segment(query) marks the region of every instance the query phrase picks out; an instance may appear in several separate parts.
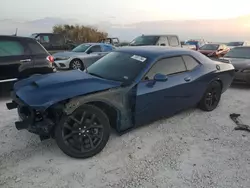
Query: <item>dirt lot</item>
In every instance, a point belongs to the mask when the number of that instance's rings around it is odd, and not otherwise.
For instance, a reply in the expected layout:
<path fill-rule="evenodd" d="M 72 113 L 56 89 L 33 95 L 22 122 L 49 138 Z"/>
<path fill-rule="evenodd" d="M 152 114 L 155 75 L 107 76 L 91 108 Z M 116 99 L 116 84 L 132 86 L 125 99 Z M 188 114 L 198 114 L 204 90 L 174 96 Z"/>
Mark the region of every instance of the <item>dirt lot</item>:
<path fill-rule="evenodd" d="M 63 154 L 57 147 L 53 140 L 49 140 L 42 142 L 39 141 L 38 137 L 25 131 L 17 131 L 14 126 L 14 122 L 17 118 L 16 111 L 7 111 L 5 107 L 5 103 L 8 99 L 1 97 L 0 105 L 0 188 L 9 188 L 13 187 L 20 188 L 54 188 L 58 187 L 63 188 L 72 188 L 85 187 L 90 188 L 113 187 L 117 188 L 126 187 L 138 187 L 187 188 L 238 188 L 242 187 L 247 188 L 250 184 L 250 133 L 239 131 L 234 131 L 235 124 L 229 118 L 230 113 L 241 113 L 244 122 L 250 124 L 250 119 L 249 115 L 250 109 L 250 90 L 246 87 L 242 86 L 240 87 L 233 87 L 223 94 L 222 100 L 219 106 L 215 111 L 207 113 L 194 109 L 184 112 L 171 118 L 159 121 L 126 134 L 120 137 L 114 134 L 103 152 L 93 158 L 85 160 L 78 160 L 70 158 Z"/>

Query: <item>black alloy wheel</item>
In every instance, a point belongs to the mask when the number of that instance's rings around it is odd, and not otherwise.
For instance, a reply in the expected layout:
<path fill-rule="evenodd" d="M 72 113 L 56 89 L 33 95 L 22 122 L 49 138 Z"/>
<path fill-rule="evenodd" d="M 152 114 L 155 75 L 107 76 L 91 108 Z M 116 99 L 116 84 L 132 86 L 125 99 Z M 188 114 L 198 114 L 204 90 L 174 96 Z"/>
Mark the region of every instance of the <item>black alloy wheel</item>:
<path fill-rule="evenodd" d="M 202 110 L 207 111 L 211 111 L 215 109 L 217 107 L 221 97 L 222 90 L 221 85 L 218 81 L 213 81 L 208 87 L 201 101 L 200 102 L 199 106 Z"/>
<path fill-rule="evenodd" d="M 66 154 L 71 157 L 78 158 L 86 158 L 91 157 L 102 151 L 108 141 L 110 134 L 110 125 L 109 120 L 106 114 L 100 109 L 94 106 L 90 105 L 83 105 L 75 110 L 72 114 L 63 118 L 57 126 L 55 131 L 56 139 L 58 145 L 61 150 Z"/>

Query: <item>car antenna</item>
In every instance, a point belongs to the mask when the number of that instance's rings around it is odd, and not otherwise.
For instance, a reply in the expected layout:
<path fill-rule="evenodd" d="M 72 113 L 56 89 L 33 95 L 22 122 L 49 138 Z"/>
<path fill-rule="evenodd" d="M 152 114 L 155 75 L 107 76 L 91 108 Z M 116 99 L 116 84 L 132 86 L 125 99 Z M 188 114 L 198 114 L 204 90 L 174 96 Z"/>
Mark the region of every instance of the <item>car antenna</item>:
<path fill-rule="evenodd" d="M 17 33 L 18 29 L 17 27 L 14 35 L 13 33 L 13 36 L 17 36 Z"/>

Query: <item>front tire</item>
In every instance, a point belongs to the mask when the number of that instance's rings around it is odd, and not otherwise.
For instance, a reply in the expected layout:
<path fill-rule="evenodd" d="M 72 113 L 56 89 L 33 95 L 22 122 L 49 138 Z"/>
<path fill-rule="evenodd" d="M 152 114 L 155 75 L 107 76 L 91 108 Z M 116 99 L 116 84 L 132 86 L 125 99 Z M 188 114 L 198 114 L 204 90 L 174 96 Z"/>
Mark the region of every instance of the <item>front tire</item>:
<path fill-rule="evenodd" d="M 199 108 L 205 111 L 211 111 L 215 109 L 218 105 L 221 97 L 222 92 L 222 88 L 220 83 L 217 81 L 213 81 L 208 87 L 206 91 L 199 104 Z"/>
<path fill-rule="evenodd" d="M 83 62 L 79 59 L 73 59 L 72 61 L 71 59 L 70 66 L 69 64 L 70 69 L 74 70 L 81 69 L 79 70 L 84 70 L 85 69 L 84 66 Z"/>
<path fill-rule="evenodd" d="M 109 139 L 110 133 L 110 123 L 108 118 L 106 114 L 99 108 L 92 105 L 83 105 L 78 108 L 70 115 L 63 117 L 59 123 L 56 127 L 55 132 L 55 137 L 57 144 L 62 151 L 67 155 L 74 158 L 88 158 L 93 156 L 101 152 L 106 145 Z"/>

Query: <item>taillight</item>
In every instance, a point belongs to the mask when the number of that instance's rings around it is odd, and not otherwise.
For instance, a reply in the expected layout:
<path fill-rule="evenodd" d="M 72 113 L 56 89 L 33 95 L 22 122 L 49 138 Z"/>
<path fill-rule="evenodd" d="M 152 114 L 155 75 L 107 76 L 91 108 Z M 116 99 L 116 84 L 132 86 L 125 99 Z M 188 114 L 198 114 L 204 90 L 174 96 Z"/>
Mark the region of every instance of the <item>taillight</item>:
<path fill-rule="evenodd" d="M 54 59 L 53 56 L 47 56 L 47 58 L 46 58 L 49 62 L 54 63 Z"/>

